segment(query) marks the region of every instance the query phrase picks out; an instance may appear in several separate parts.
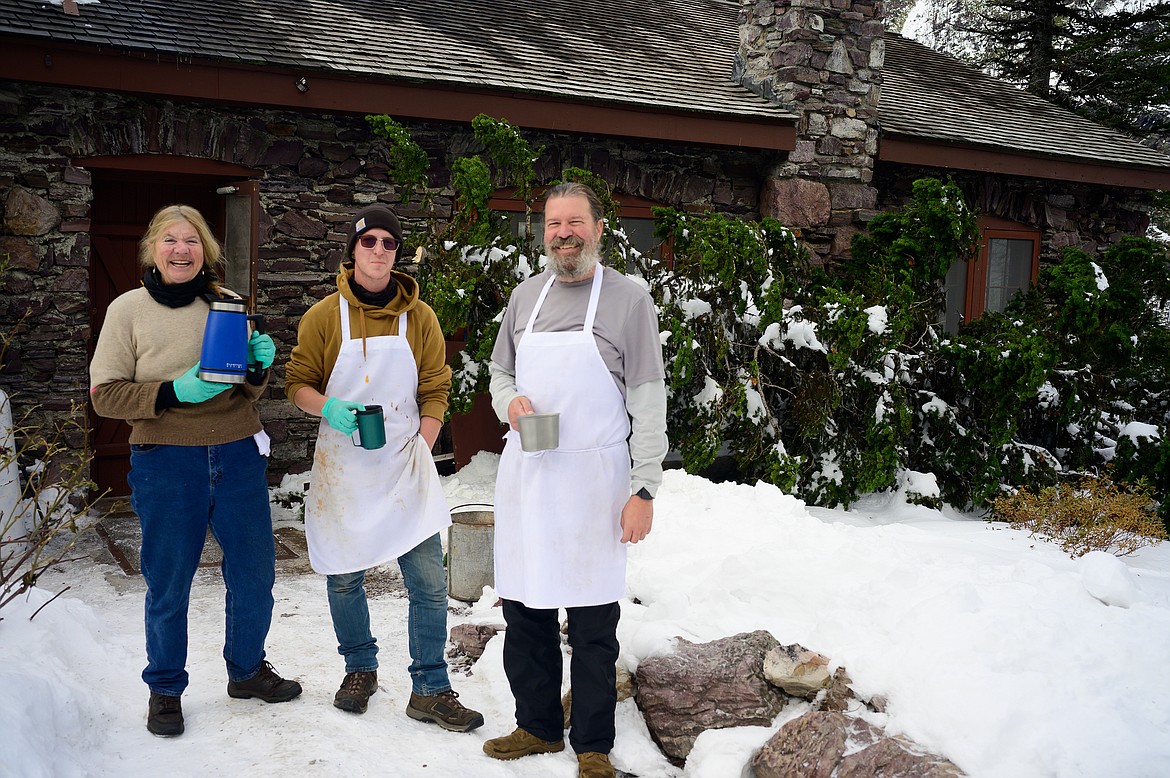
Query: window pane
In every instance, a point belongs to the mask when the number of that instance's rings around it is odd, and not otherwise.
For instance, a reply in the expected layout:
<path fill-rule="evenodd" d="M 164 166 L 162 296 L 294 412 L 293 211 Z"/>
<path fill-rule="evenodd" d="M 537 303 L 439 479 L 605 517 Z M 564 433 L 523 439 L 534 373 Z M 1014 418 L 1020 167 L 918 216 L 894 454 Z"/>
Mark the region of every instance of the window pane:
<path fill-rule="evenodd" d="M 988 241 L 988 261 L 985 311 L 1002 312 L 1015 294 L 1029 287 L 1032 275 L 1032 265 L 1034 244 L 1031 240 L 993 238 Z"/>
<path fill-rule="evenodd" d="M 1005 309 L 1008 298 L 1005 291 L 1002 287 L 992 287 L 989 285 L 986 290 L 985 307 L 985 312 L 1001 312 Z"/>
<path fill-rule="evenodd" d="M 955 261 L 949 270 L 944 283 L 945 287 L 945 309 L 942 323 L 945 331 L 950 334 L 956 334 L 965 314 L 967 287 L 967 277 L 968 265 L 966 261 Z"/>
<path fill-rule="evenodd" d="M 620 219 L 622 227 L 631 245 L 644 256 L 651 254 L 657 245 L 657 241 L 654 235 L 653 224 L 653 219 L 645 218 L 638 218 L 624 217 Z"/>
<path fill-rule="evenodd" d="M 226 214 L 223 247 L 226 286 L 245 298 L 252 296 L 252 248 L 256 238 L 253 234 L 253 200 L 256 196 L 254 192 L 242 191 L 232 186 L 235 191 L 227 194 L 225 198 Z"/>
<path fill-rule="evenodd" d="M 992 288 L 1001 288 L 1006 280 L 1006 270 L 1008 259 L 1007 245 L 1010 241 L 1003 239 L 990 239 L 988 247 L 987 288 L 989 293 Z"/>
<path fill-rule="evenodd" d="M 1009 253 L 1007 285 L 1014 290 L 1026 290 L 1030 285 L 1032 274 L 1033 242 L 1028 240 L 1009 240 L 1008 254 Z"/>
<path fill-rule="evenodd" d="M 620 220 L 623 229 L 634 248 L 645 255 L 653 251 L 657 246 L 658 242 L 654 235 L 653 228 L 653 219 L 625 217 Z M 533 239 L 533 244 L 539 251 L 543 246 L 543 214 L 534 212 L 531 216 Z M 512 233 L 523 238 L 526 229 L 525 214 L 520 212 L 506 212 Z"/>
<path fill-rule="evenodd" d="M 527 228 L 526 217 L 523 212 L 506 212 L 506 216 L 508 220 L 512 234 L 524 239 Z M 543 242 L 542 214 L 536 213 L 531 214 L 533 238 L 534 245 L 539 248 Z"/>

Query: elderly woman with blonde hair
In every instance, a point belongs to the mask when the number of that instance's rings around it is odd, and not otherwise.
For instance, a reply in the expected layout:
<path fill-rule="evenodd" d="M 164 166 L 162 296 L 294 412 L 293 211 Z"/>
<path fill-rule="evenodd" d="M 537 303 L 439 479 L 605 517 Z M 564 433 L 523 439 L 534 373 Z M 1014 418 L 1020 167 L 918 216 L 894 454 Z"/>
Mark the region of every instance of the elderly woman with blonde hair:
<path fill-rule="evenodd" d="M 214 271 L 221 258 L 221 249 L 201 213 L 186 205 L 170 205 L 155 214 L 140 242 L 140 258 L 144 271 L 142 286 L 119 296 L 109 306 L 90 368 L 91 396 L 95 411 L 103 417 L 121 419 L 131 424 L 131 504 L 140 519 L 142 539 L 140 566 L 147 588 L 145 601 L 146 667 L 141 676 L 150 689 L 147 729 L 158 736 L 177 736 L 185 730 L 180 698 L 187 686 L 188 608 L 191 587 L 209 527 L 223 552 L 222 570 L 226 591 L 226 636 L 224 649 L 230 697 L 285 702 L 302 693 L 298 682 L 281 678 L 266 659 L 265 643 L 271 622 L 275 559 L 266 473 L 267 440 L 263 433 L 256 402 L 266 388 L 276 349 L 271 337 L 253 331 L 248 342 L 249 366 L 243 383 L 216 383 L 200 379 L 198 362 L 211 301 L 239 297 L 221 286 Z"/>

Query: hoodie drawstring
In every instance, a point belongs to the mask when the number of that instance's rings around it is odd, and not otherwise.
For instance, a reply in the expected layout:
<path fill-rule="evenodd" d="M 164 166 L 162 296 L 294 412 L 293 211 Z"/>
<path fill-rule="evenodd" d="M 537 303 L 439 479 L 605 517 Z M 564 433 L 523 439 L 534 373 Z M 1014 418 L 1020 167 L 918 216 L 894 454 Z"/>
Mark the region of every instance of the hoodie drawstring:
<path fill-rule="evenodd" d="M 363 360 L 367 360 L 366 341 L 367 335 L 364 311 L 360 306 L 358 307 L 359 313 L 359 318 L 363 350 Z"/>

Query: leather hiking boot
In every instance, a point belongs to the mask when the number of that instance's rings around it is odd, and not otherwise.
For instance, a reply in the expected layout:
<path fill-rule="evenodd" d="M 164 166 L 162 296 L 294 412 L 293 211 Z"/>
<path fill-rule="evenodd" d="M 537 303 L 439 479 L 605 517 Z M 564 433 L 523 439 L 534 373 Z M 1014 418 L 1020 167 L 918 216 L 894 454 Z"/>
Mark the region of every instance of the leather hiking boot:
<path fill-rule="evenodd" d="M 405 712 L 409 717 L 423 722 L 434 723 L 449 731 L 466 732 L 482 726 L 484 722 L 482 714 L 466 707 L 458 701 L 458 694 L 451 689 L 431 696 L 424 696 L 412 693 Z"/>
<path fill-rule="evenodd" d="M 483 750 L 489 756 L 496 759 L 507 760 L 515 759 L 534 754 L 553 753 L 564 751 L 564 740 L 546 741 L 518 727 L 509 735 L 484 741 Z"/>
<path fill-rule="evenodd" d="M 377 671 L 354 671 L 346 674 L 334 698 L 334 706 L 342 710 L 359 714 L 364 713 L 367 709 L 369 699 L 378 689 Z"/>
<path fill-rule="evenodd" d="M 270 663 L 265 660 L 258 673 L 248 680 L 238 682 L 229 680 L 227 687 L 228 695 L 233 698 L 244 699 L 256 697 L 268 703 L 277 703 L 291 700 L 301 694 L 302 688 L 298 682 L 281 678 Z"/>
<path fill-rule="evenodd" d="M 147 724 L 148 731 L 157 736 L 170 737 L 183 734 L 185 727 L 180 697 L 163 695 L 152 691 L 150 695 Z"/>
<path fill-rule="evenodd" d="M 578 763 L 578 778 L 614 778 L 616 774 L 607 754 L 596 752 L 586 752 L 577 755 Z"/>

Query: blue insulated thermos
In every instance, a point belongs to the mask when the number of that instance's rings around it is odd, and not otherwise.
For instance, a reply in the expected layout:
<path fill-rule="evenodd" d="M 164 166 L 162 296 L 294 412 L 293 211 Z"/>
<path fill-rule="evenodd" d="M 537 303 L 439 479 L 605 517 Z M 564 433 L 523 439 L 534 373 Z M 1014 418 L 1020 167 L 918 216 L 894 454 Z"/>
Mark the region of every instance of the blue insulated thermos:
<path fill-rule="evenodd" d="M 221 383 L 244 383 L 248 366 L 248 320 L 256 321 L 258 330 L 262 327 L 262 315 L 247 315 L 245 302 L 238 300 L 217 300 L 209 303 L 210 309 L 205 325 L 198 376 L 202 380 Z"/>

